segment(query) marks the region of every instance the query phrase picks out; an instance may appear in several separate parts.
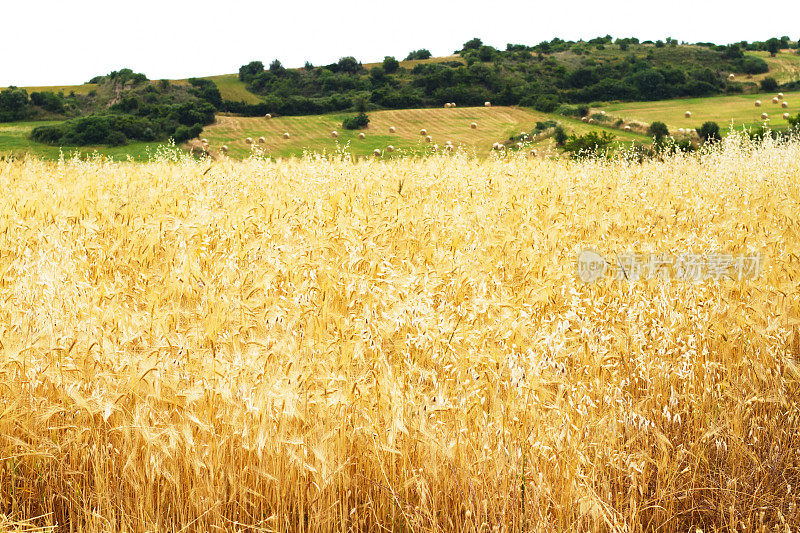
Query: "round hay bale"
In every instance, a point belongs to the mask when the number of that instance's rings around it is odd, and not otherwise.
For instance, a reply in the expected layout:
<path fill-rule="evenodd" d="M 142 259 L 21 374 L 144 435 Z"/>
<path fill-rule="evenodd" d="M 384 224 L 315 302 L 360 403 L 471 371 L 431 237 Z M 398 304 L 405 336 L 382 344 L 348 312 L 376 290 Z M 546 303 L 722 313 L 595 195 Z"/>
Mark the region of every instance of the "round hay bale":
<path fill-rule="evenodd" d="M 380 149 L 376 149 L 378 148 L 374 149 L 373 154 L 374 156 L 378 157 L 382 154 L 381 153 Z"/>
<path fill-rule="evenodd" d="M 421 129 L 420 131 L 420 135 L 422 136 L 426 136 L 427 134 L 427 130 L 425 129 Z"/>
<path fill-rule="evenodd" d="M 452 109 L 453 108 L 457 107 L 456 103 L 454 102 L 452 102 L 451 105 Z"/>
<path fill-rule="evenodd" d="M 589 124 L 594 124 L 595 122 L 596 121 L 592 118 L 591 118 L 587 120 Z"/>
<path fill-rule="evenodd" d="M 203 138 L 202 140 L 201 138 L 201 142 L 204 144 L 209 144 L 207 139 Z"/>
<path fill-rule="evenodd" d="M 338 137 L 338 133 L 337 131 L 333 131 L 332 130 L 331 135 L 333 138 L 337 138 Z"/>
<path fill-rule="evenodd" d="M 629 132 L 631 131 L 631 127 L 630 125 L 626 125 L 624 128 L 624 131 Z"/>
<path fill-rule="evenodd" d="M 438 144 L 434 144 L 431 149 L 434 153 L 435 152 L 438 150 Z"/>
<path fill-rule="evenodd" d="M 446 144 L 445 146 L 445 150 L 448 151 L 453 151 L 454 147 L 450 144 Z"/>
<path fill-rule="evenodd" d="M 735 78 L 735 76 L 732 72 L 730 75 L 729 73 L 728 79 L 729 81 L 733 81 Z"/>
<path fill-rule="evenodd" d="M 358 137 L 361 141 L 362 140 L 366 138 L 366 135 L 362 132 L 363 133 L 359 133 Z"/>
<path fill-rule="evenodd" d="M 389 127 L 389 133 L 395 133 L 396 131 L 395 127 L 394 126 L 390 126 L 392 127 Z"/>
<path fill-rule="evenodd" d="M 606 112 L 602 110 L 600 112 L 601 115 L 605 116 L 606 114 Z"/>
<path fill-rule="evenodd" d="M 227 153 L 228 149 L 228 146 L 226 145 L 224 145 L 220 147 L 220 152 L 225 153 Z"/>
<path fill-rule="evenodd" d="M 686 111 L 685 114 L 685 118 L 691 118 L 692 114 L 691 111 Z"/>
<path fill-rule="evenodd" d="M 266 140 L 264 136 L 260 137 L 259 136 L 258 143 L 263 144 L 267 141 Z"/>
<path fill-rule="evenodd" d="M 790 114 L 788 113 L 784 113 L 783 115 L 783 119 L 786 120 L 788 120 L 790 118 Z"/>
<path fill-rule="evenodd" d="M 499 143 L 495 142 L 493 144 L 493 150 L 498 150 L 500 145 Z"/>
<path fill-rule="evenodd" d="M 760 100 L 756 100 L 754 103 L 755 107 L 761 107 L 762 103 Z"/>
<path fill-rule="evenodd" d="M 789 106 L 788 102 L 787 101 L 783 101 L 781 104 L 781 107 L 784 108 L 788 108 Z"/>
<path fill-rule="evenodd" d="M 477 129 L 477 123 L 473 122 L 470 124 L 470 128 L 473 129 Z"/>
<path fill-rule="evenodd" d="M 779 100 L 777 96 L 775 97 L 773 97 L 772 102 L 774 104 L 778 104 L 779 102 Z"/>
<path fill-rule="evenodd" d="M 424 139 L 426 143 L 431 143 L 432 141 L 432 137 L 430 136 L 426 136 Z"/>
<path fill-rule="evenodd" d="M 388 145 L 390 146 L 387 146 L 386 151 L 391 153 L 392 152 L 394 151 L 394 147 L 392 145 Z"/>
<path fill-rule="evenodd" d="M 530 154 L 532 157 L 536 157 L 538 154 L 537 150 L 536 149 L 532 149 L 530 152 Z"/>
<path fill-rule="evenodd" d="M 272 117 L 272 115 L 268 113 L 266 114 L 265 115 L 265 119 L 271 119 Z"/>
<path fill-rule="evenodd" d="M 585 116 L 581 118 L 582 122 L 587 123 L 589 120 L 589 118 Z"/>
<path fill-rule="evenodd" d="M 484 104 L 485 107 L 491 107 L 492 105 L 490 101 L 486 101 Z"/>
<path fill-rule="evenodd" d="M 766 113 L 762 113 L 761 115 L 761 119 L 763 120 L 767 120 L 768 118 L 768 114 Z"/>
<path fill-rule="evenodd" d="M 290 137 L 290 134 L 287 132 L 286 131 L 283 135 L 283 139 L 287 139 L 287 141 Z"/>
<path fill-rule="evenodd" d="M 777 98 L 782 100 L 784 98 L 784 94 L 782 93 L 778 93 L 777 96 Z"/>
<path fill-rule="evenodd" d="M 245 139 L 245 141 L 247 144 L 251 144 L 253 143 L 253 139 L 249 137 Z"/>
<path fill-rule="evenodd" d="M 445 103 L 444 106 L 444 108 L 450 108 L 451 106 L 451 104 L 449 103 Z"/>

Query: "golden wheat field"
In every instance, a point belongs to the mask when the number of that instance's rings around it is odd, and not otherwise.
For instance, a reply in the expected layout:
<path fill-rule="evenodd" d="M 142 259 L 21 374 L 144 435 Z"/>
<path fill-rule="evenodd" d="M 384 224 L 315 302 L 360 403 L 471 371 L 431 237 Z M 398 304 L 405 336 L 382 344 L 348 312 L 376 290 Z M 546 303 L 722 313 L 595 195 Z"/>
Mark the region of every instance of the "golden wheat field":
<path fill-rule="evenodd" d="M 0 161 L 0 531 L 162 532 L 261 531 L 528 531 L 799 531 L 800 470 L 800 140 L 757 145 L 731 137 L 715 150 L 657 161 L 525 159 L 522 155 L 475 160 L 461 154 L 389 161 L 308 158 L 279 161 L 162 159 L 140 164 L 104 161 Z M 758 276 L 691 281 L 662 277 L 629 281 L 608 276 L 587 284 L 577 276 L 577 253 L 587 247 L 602 253 L 759 255 Z"/>

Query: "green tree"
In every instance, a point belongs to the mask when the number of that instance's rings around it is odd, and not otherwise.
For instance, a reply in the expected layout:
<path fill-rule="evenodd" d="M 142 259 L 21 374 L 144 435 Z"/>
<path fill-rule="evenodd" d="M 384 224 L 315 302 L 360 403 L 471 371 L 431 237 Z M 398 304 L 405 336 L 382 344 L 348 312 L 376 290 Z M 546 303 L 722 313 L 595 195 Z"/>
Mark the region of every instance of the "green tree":
<path fill-rule="evenodd" d="M 767 49 L 772 57 L 775 57 L 779 51 L 781 46 L 781 41 L 775 37 L 769 39 L 766 43 Z"/>
<path fill-rule="evenodd" d="M 703 142 L 713 142 L 721 140 L 720 126 L 715 122 L 709 121 L 704 123 L 701 127 L 696 130 L 698 134 Z"/>
<path fill-rule="evenodd" d="M 650 137 L 654 138 L 656 144 L 660 144 L 669 134 L 668 128 L 666 124 L 659 121 L 655 121 L 649 125 L 647 132 Z"/>
<path fill-rule="evenodd" d="M 253 61 L 245 65 L 241 66 L 239 70 L 239 77 L 240 81 L 247 82 L 257 75 L 264 71 L 264 64 L 260 61 Z"/>
<path fill-rule="evenodd" d="M 399 63 L 395 57 L 391 56 L 385 56 L 383 63 L 383 69 L 387 74 L 391 74 L 396 72 L 399 68 Z"/>
<path fill-rule="evenodd" d="M 483 44 L 482 40 L 476 37 L 464 43 L 463 48 L 462 46 L 462 51 L 473 50 L 478 50 Z"/>
<path fill-rule="evenodd" d="M 563 127 L 559 125 L 555 128 L 553 137 L 555 142 L 558 147 L 563 147 L 568 139 L 568 136 L 566 132 Z"/>
<path fill-rule="evenodd" d="M 770 92 L 774 91 L 778 89 L 778 82 L 772 77 L 765 77 L 760 83 L 761 89 L 765 91 Z"/>
<path fill-rule="evenodd" d="M 26 117 L 29 111 L 28 93 L 23 89 L 18 88 L 14 86 L 10 86 L 0 92 L 0 122 L 7 122 L 20 120 Z"/>
<path fill-rule="evenodd" d="M 428 59 L 433 56 L 429 50 L 423 48 L 423 49 L 416 50 L 409 53 L 405 60 L 423 60 Z"/>

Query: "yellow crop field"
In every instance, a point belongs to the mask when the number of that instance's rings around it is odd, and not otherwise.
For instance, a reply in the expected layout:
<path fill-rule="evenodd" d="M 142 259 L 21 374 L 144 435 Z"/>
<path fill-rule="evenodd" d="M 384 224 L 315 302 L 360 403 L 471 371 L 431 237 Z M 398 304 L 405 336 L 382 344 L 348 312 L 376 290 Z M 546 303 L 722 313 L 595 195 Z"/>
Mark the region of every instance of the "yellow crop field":
<path fill-rule="evenodd" d="M 731 136 L 714 149 L 655 160 L 555 160 L 512 155 L 473 159 L 462 153 L 390 160 L 311 157 L 273 162 L 258 159 L 209 161 L 176 156 L 139 164 L 100 159 L 81 161 L 0 160 L 0 418 L 0 531 L 670 531 L 796 531 L 800 518 L 800 140 L 756 144 Z M 624 267 L 628 253 L 677 258 L 673 266 L 649 276 Z M 595 278 L 586 279 L 581 258 L 588 252 L 609 258 Z M 702 278 L 684 277 L 691 254 L 701 257 Z"/>

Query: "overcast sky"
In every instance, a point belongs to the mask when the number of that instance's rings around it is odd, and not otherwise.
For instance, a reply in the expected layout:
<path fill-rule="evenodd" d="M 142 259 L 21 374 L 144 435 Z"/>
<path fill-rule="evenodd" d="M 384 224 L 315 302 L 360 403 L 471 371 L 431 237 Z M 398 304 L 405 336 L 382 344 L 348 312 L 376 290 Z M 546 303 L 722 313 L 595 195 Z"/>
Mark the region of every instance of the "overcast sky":
<path fill-rule="evenodd" d="M 0 86 L 19 85 L 81 84 L 94 76 L 128 66 L 152 79 L 177 78 L 237 72 L 239 66 L 252 60 L 268 62 L 277 57 L 288 67 L 302 66 L 307 59 L 316 65 L 329 63 L 349 54 L 366 63 L 391 55 L 402 59 L 412 49 L 427 48 L 435 55 L 447 55 L 473 36 L 502 49 L 508 43 L 534 44 L 556 36 L 572 40 L 610 34 L 615 37 L 633 36 L 654 40 L 670 37 L 686 42 L 709 41 L 720 43 L 761 40 L 784 35 L 800 39 L 800 2 L 754 2 L 689 0 L 645 2 L 600 1 L 547 2 L 506 0 L 498 2 L 414 0 L 388 2 L 359 0 L 342 0 L 334 2 L 220 0 L 215 2 L 172 0 L 141 0 L 133 2 L 110 2 L 106 0 L 39 0 L 32 2 L 0 0 Z"/>

